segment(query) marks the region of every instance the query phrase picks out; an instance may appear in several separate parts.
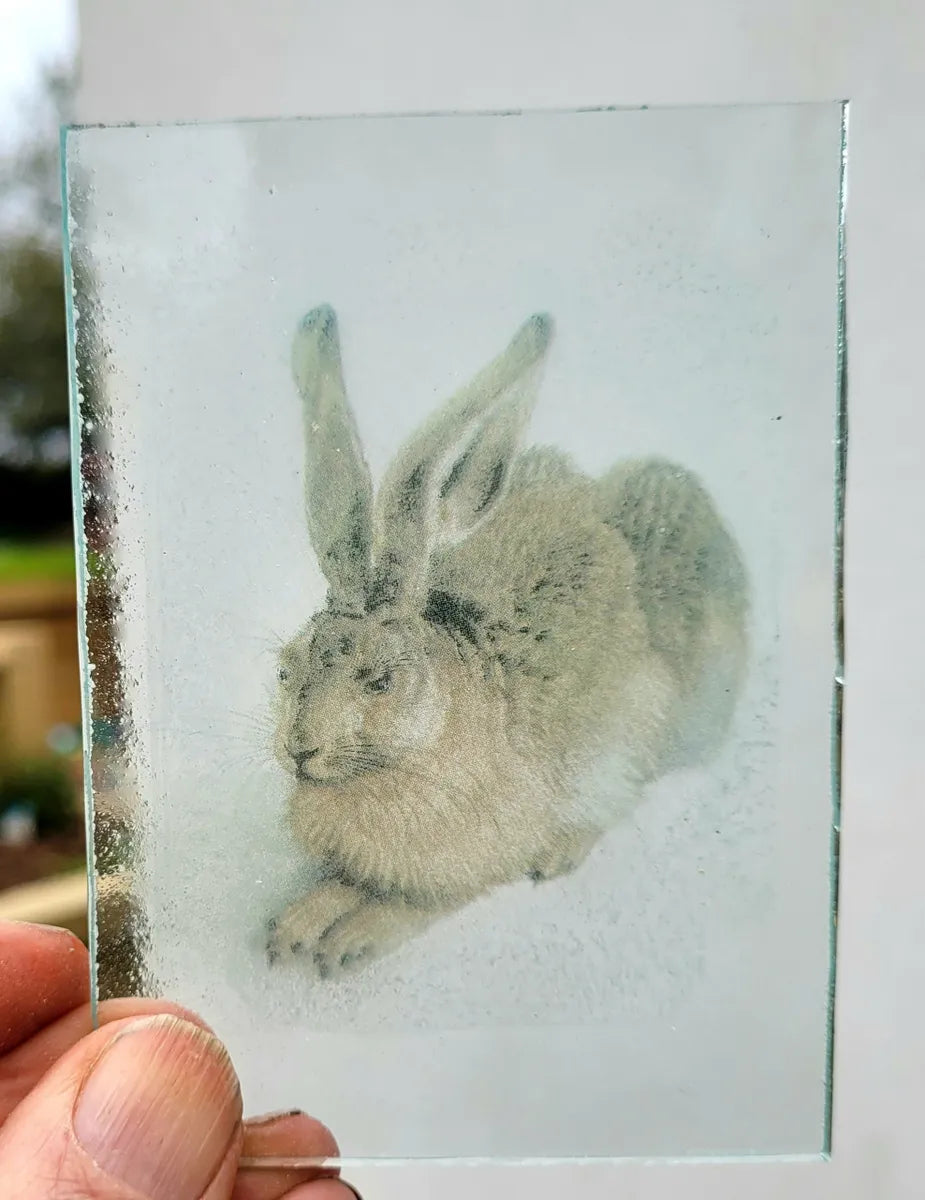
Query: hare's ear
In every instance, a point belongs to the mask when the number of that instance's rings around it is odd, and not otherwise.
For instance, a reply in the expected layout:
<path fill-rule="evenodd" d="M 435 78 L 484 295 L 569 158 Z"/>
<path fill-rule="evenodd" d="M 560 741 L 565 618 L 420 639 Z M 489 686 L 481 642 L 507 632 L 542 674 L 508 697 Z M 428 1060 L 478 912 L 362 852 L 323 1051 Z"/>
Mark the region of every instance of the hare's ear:
<path fill-rule="evenodd" d="M 402 448 L 389 470 L 381 489 L 375 512 L 372 606 L 400 600 L 416 607 L 426 600 L 426 576 L 433 550 L 466 538 L 494 512 L 507 490 L 518 446 L 536 400 L 543 360 L 552 335 L 552 318 L 540 313 L 525 323 L 503 353 L 431 418 Z"/>
<path fill-rule="evenodd" d="M 353 608 L 362 607 L 370 575 L 372 528 L 372 483 L 344 388 L 336 315 L 331 307 L 323 305 L 306 314 L 294 339 L 292 363 L 295 380 L 303 401 L 305 456 L 305 499 L 308 530 L 321 567 L 331 587 L 332 597 L 337 603 Z"/>

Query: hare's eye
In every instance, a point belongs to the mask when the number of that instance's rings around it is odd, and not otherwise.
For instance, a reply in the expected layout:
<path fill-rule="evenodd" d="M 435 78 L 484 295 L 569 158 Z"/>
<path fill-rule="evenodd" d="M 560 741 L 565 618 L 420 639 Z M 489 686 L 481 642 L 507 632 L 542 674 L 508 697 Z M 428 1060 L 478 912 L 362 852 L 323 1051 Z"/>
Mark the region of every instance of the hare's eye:
<path fill-rule="evenodd" d="M 390 691 L 392 684 L 392 675 L 391 671 L 386 671 L 378 676 L 368 681 L 366 685 L 367 690 L 374 693 L 384 693 Z"/>
<path fill-rule="evenodd" d="M 277 676 L 279 682 L 286 682 L 289 678 L 289 670 L 285 667 L 278 667 Z"/>

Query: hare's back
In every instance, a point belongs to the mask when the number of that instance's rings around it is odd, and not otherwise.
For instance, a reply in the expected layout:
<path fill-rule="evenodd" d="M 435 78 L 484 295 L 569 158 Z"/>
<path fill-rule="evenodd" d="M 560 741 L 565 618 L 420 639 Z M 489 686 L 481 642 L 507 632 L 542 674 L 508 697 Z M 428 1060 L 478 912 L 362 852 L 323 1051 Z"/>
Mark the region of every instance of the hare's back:
<path fill-rule="evenodd" d="M 739 549 L 703 485 L 693 473 L 670 461 L 656 458 L 620 463 L 600 480 L 605 521 L 625 537 L 636 560 L 636 589 L 640 605 L 646 617 L 653 646 L 685 683 L 694 684 L 700 673 L 707 644 L 723 638 L 735 653 L 743 642 L 748 603 L 746 574 Z"/>
<path fill-rule="evenodd" d="M 434 586 L 465 599 L 468 611 L 477 615 L 476 634 L 480 646 L 508 673 L 541 682 L 548 703 L 580 693 L 592 701 L 598 681 L 613 678 L 617 658 L 628 665 L 647 650 L 644 623 L 635 598 L 633 557 L 625 540 L 602 520 L 599 484 L 572 467 L 566 457 L 554 451 L 532 450 L 518 458 L 510 488 L 496 515 L 471 537 L 447 552 L 434 565 Z"/>

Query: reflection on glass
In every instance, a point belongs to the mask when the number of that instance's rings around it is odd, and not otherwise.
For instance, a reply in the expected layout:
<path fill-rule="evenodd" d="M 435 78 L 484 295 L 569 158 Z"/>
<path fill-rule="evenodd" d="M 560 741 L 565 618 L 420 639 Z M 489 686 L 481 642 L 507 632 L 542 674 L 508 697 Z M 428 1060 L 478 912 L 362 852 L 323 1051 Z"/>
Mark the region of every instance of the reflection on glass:
<path fill-rule="evenodd" d="M 831 708 L 839 651 L 835 628 L 839 462 L 842 108 L 834 104 L 764 108 L 356 119 L 69 131 L 66 148 L 76 417 L 82 462 L 86 701 L 93 721 L 97 995 L 165 993 L 201 1011 L 231 1046 L 251 1109 L 297 1104 L 325 1118 L 348 1157 L 545 1158 L 820 1152 L 826 1143 L 833 823 Z"/>

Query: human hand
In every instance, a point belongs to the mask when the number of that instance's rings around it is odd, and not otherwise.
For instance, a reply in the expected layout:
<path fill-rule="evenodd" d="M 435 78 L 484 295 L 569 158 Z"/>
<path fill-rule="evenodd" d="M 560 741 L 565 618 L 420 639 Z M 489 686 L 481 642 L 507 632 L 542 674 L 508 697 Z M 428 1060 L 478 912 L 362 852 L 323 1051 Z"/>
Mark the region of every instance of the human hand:
<path fill-rule="evenodd" d="M 240 1156 L 329 1157 L 338 1154 L 336 1142 L 322 1124 L 298 1112 L 243 1122 L 239 1086 L 226 1051 L 198 1017 L 166 1001 L 108 1000 L 99 1006 L 99 1029 L 93 1028 L 88 997 L 88 955 L 79 940 L 64 930 L 0 921 L 0 1176 L 4 1200 L 348 1200 L 356 1194 L 329 1169 L 291 1171 L 239 1170 Z"/>

